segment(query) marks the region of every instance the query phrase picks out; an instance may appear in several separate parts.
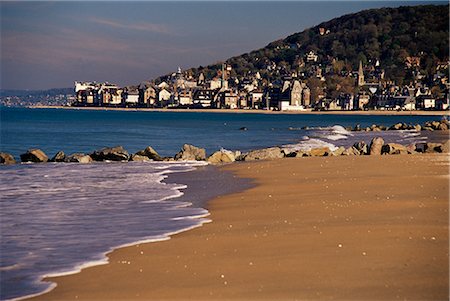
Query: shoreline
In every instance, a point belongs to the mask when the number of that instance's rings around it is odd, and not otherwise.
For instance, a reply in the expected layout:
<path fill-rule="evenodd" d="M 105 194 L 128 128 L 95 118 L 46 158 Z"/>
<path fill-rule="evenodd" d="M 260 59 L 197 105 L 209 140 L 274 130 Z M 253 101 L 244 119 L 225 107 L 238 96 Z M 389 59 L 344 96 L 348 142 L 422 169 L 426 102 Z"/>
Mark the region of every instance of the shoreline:
<path fill-rule="evenodd" d="M 121 300 L 128 299 L 186 299 L 186 296 L 191 296 L 187 299 L 199 300 L 206 299 L 258 299 L 258 288 L 253 286 L 253 282 L 248 282 L 248 278 L 260 281 L 267 280 L 275 282 L 272 286 L 278 284 L 280 288 L 290 283 L 283 292 L 274 287 L 269 292 L 268 299 L 286 299 L 291 298 L 285 293 L 301 293 L 301 289 L 305 289 L 306 295 L 301 295 L 310 298 L 315 297 L 321 299 L 330 297 L 329 292 L 324 295 L 309 295 L 309 290 L 302 286 L 298 287 L 298 282 L 292 287 L 292 280 L 298 281 L 298 277 L 286 279 L 281 275 L 285 281 L 266 279 L 248 273 L 249 264 L 252 268 L 259 266 L 258 261 L 266 262 L 263 266 L 273 272 L 268 265 L 273 261 L 269 258 L 262 258 L 258 253 L 264 250 L 255 246 L 249 245 L 249 241 L 242 240 L 242 236 L 252 241 L 250 233 L 257 233 L 254 242 L 258 244 L 262 238 L 269 234 L 267 227 L 274 228 L 285 225 L 287 220 L 290 225 L 290 219 L 294 218 L 296 222 L 300 222 L 291 213 L 295 213 L 307 219 L 315 219 L 315 215 L 311 213 L 322 205 L 316 204 L 293 204 L 292 193 L 283 192 L 282 188 L 267 183 L 268 178 L 274 183 L 279 182 L 270 176 L 259 172 L 269 168 L 275 170 L 276 175 L 280 176 L 280 180 L 289 181 L 283 173 L 292 172 L 293 165 L 300 169 L 304 164 L 311 173 L 311 178 L 301 175 L 310 185 L 317 186 L 315 182 L 310 181 L 314 178 L 318 179 L 325 178 L 330 186 L 336 184 L 336 180 L 329 176 L 323 171 L 316 169 L 319 164 L 322 170 L 324 162 L 333 166 L 340 166 L 345 171 L 365 175 L 361 180 L 365 181 L 369 178 L 369 186 L 373 189 L 371 181 L 379 181 L 379 167 L 382 173 L 396 173 L 395 167 L 404 167 L 408 169 L 405 173 L 409 172 L 409 169 L 414 170 L 418 173 L 425 173 L 427 177 L 419 176 L 420 180 L 425 180 L 429 183 L 430 178 L 438 172 L 448 178 L 448 159 L 446 155 L 431 154 L 433 155 L 391 156 L 374 157 L 368 156 L 347 158 L 343 157 L 294 158 L 270 161 L 249 162 L 226 165 L 220 169 L 235 172 L 240 177 L 249 177 L 255 179 L 257 186 L 244 191 L 217 197 L 209 202 L 207 208 L 214 223 L 206 224 L 196 229 L 172 236 L 169 240 L 162 243 L 140 244 L 125 248 L 117 249 L 108 254 L 109 264 L 102 266 L 97 266 L 83 270 L 79 273 L 66 277 L 59 277 L 54 279 L 59 285 L 49 293 L 31 300 L 64 300 L 73 298 L 94 300 L 106 299 L 116 296 Z M 448 179 L 447 184 L 443 186 L 435 185 L 431 186 L 445 189 L 439 193 L 440 208 L 446 212 L 445 214 L 434 212 L 439 215 L 441 220 L 446 215 L 446 224 L 443 228 L 430 225 L 422 229 L 418 220 L 418 225 L 401 224 L 406 229 L 401 232 L 414 230 L 416 228 L 425 233 L 429 227 L 440 233 L 438 240 L 440 248 L 433 250 L 441 255 L 442 245 L 448 245 L 448 201 L 444 206 L 442 196 L 448 197 Z M 412 193 L 409 188 L 399 188 L 391 185 L 384 188 L 381 194 L 385 194 L 389 191 L 395 191 L 396 197 L 401 199 L 404 208 L 396 206 L 391 221 L 395 224 L 395 216 L 404 210 L 408 211 L 406 215 L 411 215 L 414 207 L 410 203 L 419 201 L 413 200 L 405 200 L 404 197 Z M 323 228 L 333 233 L 336 221 L 328 218 L 328 222 L 315 221 L 316 229 L 306 228 L 297 229 L 296 235 L 315 240 L 319 245 L 325 243 L 316 237 L 318 228 Z M 292 249 L 282 249 L 270 256 L 274 256 L 273 266 L 277 259 L 281 260 L 280 256 L 289 262 L 290 257 L 299 259 L 297 254 L 291 252 L 294 250 L 303 249 L 308 246 L 310 240 L 301 239 Z M 279 228 L 276 236 L 268 235 L 272 238 L 280 240 L 282 244 L 291 245 L 288 233 L 293 229 L 283 227 L 283 232 Z M 242 248 L 248 253 L 243 257 L 248 258 L 250 252 L 253 259 L 244 266 L 234 263 L 240 259 L 232 254 Z M 355 299 L 374 296 L 364 290 L 357 289 L 352 295 L 346 295 L 344 299 Z M 289 194 L 283 204 L 271 204 L 270 199 L 278 194 Z M 230 295 L 232 285 L 237 285 L 227 275 L 240 272 L 241 282 L 235 289 Z M 313 191 L 305 185 L 299 184 L 301 189 L 307 189 L 299 195 L 308 196 L 313 199 L 317 191 Z M 373 175 L 363 169 L 351 169 L 346 165 L 357 166 L 371 166 L 377 169 Z M 402 183 L 412 184 L 411 181 L 418 182 L 417 175 L 413 173 L 409 176 L 404 175 Z M 391 243 L 397 243 L 396 239 L 392 240 L 392 235 L 385 232 L 380 232 L 378 237 L 379 241 L 388 238 Z M 424 192 L 415 188 L 412 190 L 421 192 L 413 195 L 419 197 L 421 203 L 423 198 L 431 192 L 431 188 Z M 346 190 L 348 185 L 344 185 L 343 194 L 350 194 L 352 199 L 357 195 L 364 195 L 362 191 L 352 193 Z M 327 256 L 333 256 L 339 253 L 341 247 L 334 246 L 330 252 L 326 251 Z M 443 265 L 441 256 L 439 263 L 447 269 L 447 289 L 444 293 L 448 294 L 448 246 L 447 248 L 447 264 Z M 217 266 L 210 263 L 216 259 L 221 262 L 220 267 L 227 272 L 217 271 Z M 375 226 L 383 227 L 376 218 L 372 217 L 373 212 L 369 212 L 368 219 L 377 222 Z M 268 241 L 263 246 L 273 251 L 278 248 Z M 295 185 L 278 183 L 285 188 L 289 187 L 295 191 L 299 190 Z M 128 267 L 120 264 L 120 260 L 130 260 L 133 265 Z M 289 265 L 283 265 L 284 269 L 280 269 L 292 276 L 293 271 L 289 270 Z M 330 203 L 333 211 L 340 211 L 343 207 Z M 193 277 L 191 273 L 185 274 L 192 265 L 197 273 Z M 326 249 L 312 247 L 313 243 L 310 249 L 322 254 Z M 376 262 L 379 272 L 383 272 L 382 263 Z M 379 210 L 386 211 L 386 209 L 375 204 L 370 204 Z M 442 288 L 443 279 L 433 279 Z M 326 269 L 317 260 L 310 262 L 314 265 L 318 265 Z M 341 221 L 340 227 L 347 227 L 348 221 Z M 213 289 L 213 295 L 208 295 L 204 289 Z M 355 206 L 344 201 L 341 205 L 346 207 Z M 357 230 L 361 227 L 365 220 L 359 220 Z M 384 246 L 379 244 L 374 246 L 369 242 L 365 243 L 375 248 Z M 443 163 L 447 167 L 437 166 L 436 160 Z M 274 214 L 277 210 L 285 212 L 281 216 Z M 200 274 L 207 276 L 200 281 L 194 278 L 200 277 Z M 387 232 L 395 231 L 396 226 L 392 225 Z M 312 257 L 309 253 L 300 252 L 303 256 Z M 443 289 L 438 289 L 439 296 L 443 296 Z M 344 257 L 347 261 L 355 256 L 354 252 L 350 257 Z M 230 248 L 237 245 L 241 246 L 234 251 Z M 137 261 L 136 265 L 140 265 L 141 269 L 136 271 L 135 261 Z M 172 271 L 168 279 L 164 272 Z M 134 293 L 140 286 L 139 297 Z M 241 201 L 245 198 L 249 200 L 247 205 Z M 261 270 L 262 275 L 268 276 L 267 271 Z M 417 290 L 412 289 L 413 295 L 417 297 Z M 445 179 L 439 178 L 439 183 L 444 184 Z M 154 275 L 160 275 L 162 279 L 154 279 Z M 358 214 L 358 208 L 353 208 L 353 213 Z M 356 197 L 359 207 L 364 206 Z M 259 206 L 265 206 L 267 210 L 260 210 Z M 414 242 L 420 244 L 421 240 L 415 238 Z M 421 262 L 428 258 L 415 258 Z M 285 220 L 281 223 L 276 221 L 280 218 Z M 404 275 L 411 281 L 411 275 Z M 332 169 L 325 167 L 329 174 Z M 268 200 L 266 192 L 271 192 Z M 168 289 L 174 285 L 178 289 Z M 123 279 L 126 275 L 132 279 Z M 331 288 L 320 288 L 326 291 Z M 332 234 L 326 238 L 334 238 Z M 254 290 L 248 289 L 250 284 Z M 303 214 L 299 209 L 306 210 Z M 349 241 L 344 246 L 351 245 Z M 322 261 L 327 262 L 326 256 Z M 172 280 L 174 276 L 179 280 Z M 146 289 L 142 291 L 142 284 Z M 355 228 L 350 227 L 354 233 Z M 427 283 L 433 282 L 431 278 Z M 402 280 L 398 282 L 409 283 Z M 361 239 L 369 234 L 364 234 Z M 432 269 L 437 269 L 435 264 Z M 147 285 L 152 285 L 147 290 Z M 105 287 L 100 292 L 100 287 Z M 336 287 L 339 292 L 341 287 Z M 384 290 L 390 291 L 385 286 Z M 387 201 L 381 201 L 386 205 Z M 231 232 L 237 232 L 234 236 Z M 399 272 L 403 269 L 399 266 Z M 171 283 L 165 283 L 166 279 Z M 425 214 L 421 211 L 416 213 Z M 388 269 L 387 273 L 393 272 Z M 427 289 L 428 294 L 432 291 Z M 324 195 L 319 193 L 323 199 Z M 388 244 L 387 248 L 392 249 Z M 282 170 L 280 175 L 280 165 Z M 247 219 L 242 218 L 247 215 Z M 302 233 L 305 229 L 307 233 Z M 302 241 L 307 242 L 302 245 Z M 445 274 L 440 274 L 441 278 Z M 402 291 L 403 295 L 407 293 Z M 87 292 L 89 295 L 84 296 Z"/>
<path fill-rule="evenodd" d="M 53 282 L 47 282 L 42 279 L 62 277 L 77 274 L 88 268 L 109 264 L 108 255 L 119 249 L 135 246 L 136 245 L 154 243 L 169 240 L 173 236 L 202 226 L 207 223 L 211 222 L 208 217 L 210 215 L 206 208 L 209 201 L 221 195 L 225 195 L 240 192 L 250 188 L 254 186 L 249 179 L 237 180 L 235 176 L 231 171 L 219 170 L 218 166 L 208 165 L 195 166 L 195 170 L 179 171 L 167 173 L 161 183 L 182 185 L 187 187 L 181 189 L 182 194 L 174 199 L 178 202 L 188 204 L 189 207 L 206 209 L 207 213 L 201 215 L 185 217 L 200 221 L 195 225 L 174 231 L 161 234 L 157 236 L 145 237 L 135 241 L 113 246 L 104 251 L 97 253 L 101 258 L 90 261 L 81 262 L 73 266 L 72 268 L 55 271 L 39 276 L 42 282 L 50 285 L 44 291 L 6 300 L 14 301 L 23 300 L 44 295 L 53 290 L 57 285 Z M 216 183 L 220 183 L 216 190 L 205 190 L 206 186 Z"/>
<path fill-rule="evenodd" d="M 173 112 L 184 113 L 188 112 L 195 113 L 223 113 L 246 114 L 284 114 L 315 115 L 365 115 L 388 116 L 450 116 L 450 111 L 422 111 L 418 110 L 412 111 L 392 111 L 388 110 L 356 111 L 314 111 L 310 110 L 300 111 L 277 111 L 234 109 L 175 109 L 153 108 L 125 108 L 103 107 L 80 107 L 58 106 L 34 106 L 26 108 L 33 109 L 61 109 L 72 110 L 117 111 L 140 112 Z"/>

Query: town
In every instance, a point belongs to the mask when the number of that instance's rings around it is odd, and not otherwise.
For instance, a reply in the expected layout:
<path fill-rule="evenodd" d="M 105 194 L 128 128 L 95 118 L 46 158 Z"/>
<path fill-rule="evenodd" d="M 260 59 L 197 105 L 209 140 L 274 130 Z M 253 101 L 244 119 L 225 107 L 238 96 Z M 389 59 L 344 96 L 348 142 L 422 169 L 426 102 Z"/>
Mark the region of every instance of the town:
<path fill-rule="evenodd" d="M 385 78 L 385 74 L 378 59 L 370 60 L 365 64 L 360 61 L 358 70 L 346 71 L 339 65 L 340 61 L 330 57 L 322 58 L 312 50 L 303 57 L 296 57 L 295 68 L 288 68 L 291 73 L 287 74 L 285 67 L 272 61 L 264 63 L 264 67 L 269 73 L 279 75 L 275 80 L 270 81 L 258 71 L 248 71 L 245 76 L 232 75 L 233 65 L 222 63 L 214 75 L 209 78 L 201 71 L 196 77 L 191 70 L 184 71 L 180 68 L 175 72 L 156 81 L 146 81 L 137 86 L 119 87 L 115 83 L 75 82 L 76 99 L 72 102 L 72 106 L 116 107 L 139 108 L 199 108 L 230 109 L 256 109 L 284 111 L 323 110 L 449 110 L 449 82 L 448 73 L 449 62 L 438 62 L 432 77 L 432 86 L 428 85 L 429 77 L 421 75 L 419 69 L 421 62 L 421 57 L 406 57 L 403 68 L 414 74 L 413 79 L 409 84 L 398 85 L 393 81 Z M 325 30 L 321 29 L 321 34 L 328 34 Z M 296 47 L 296 45 L 287 45 L 282 47 Z"/>

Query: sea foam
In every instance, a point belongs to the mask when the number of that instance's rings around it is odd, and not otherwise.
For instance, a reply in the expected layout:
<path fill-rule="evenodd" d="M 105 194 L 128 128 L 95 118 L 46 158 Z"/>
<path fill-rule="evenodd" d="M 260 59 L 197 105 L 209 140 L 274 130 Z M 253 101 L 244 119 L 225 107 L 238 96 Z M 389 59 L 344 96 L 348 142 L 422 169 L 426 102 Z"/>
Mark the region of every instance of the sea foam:
<path fill-rule="evenodd" d="M 41 281 L 44 277 L 65 275 L 79 272 L 82 268 L 107 263 L 106 254 L 116 248 L 146 242 L 151 242 L 169 239 L 170 235 L 197 227 L 204 223 L 209 222 L 207 209 L 192 207 L 190 202 L 176 200 L 182 195 L 187 185 L 163 182 L 171 173 L 191 171 L 197 166 L 205 165 L 205 162 L 132 162 L 126 163 L 60 164 L 26 165 L 16 165 L 0 169 L 1 218 L 2 236 L 0 266 L 1 280 L 1 300 L 21 298 L 25 295 L 39 294 L 53 288 L 54 284 Z"/>

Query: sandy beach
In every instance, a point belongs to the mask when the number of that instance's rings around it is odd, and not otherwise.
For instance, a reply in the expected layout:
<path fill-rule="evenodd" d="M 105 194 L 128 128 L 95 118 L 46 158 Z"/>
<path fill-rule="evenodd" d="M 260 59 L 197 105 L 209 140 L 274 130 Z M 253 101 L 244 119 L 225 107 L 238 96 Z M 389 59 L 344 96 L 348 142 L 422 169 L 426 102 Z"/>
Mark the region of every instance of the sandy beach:
<path fill-rule="evenodd" d="M 368 111 L 347 111 L 343 110 L 339 111 L 313 111 L 310 109 L 302 111 L 301 110 L 295 111 L 275 111 L 259 110 L 237 109 L 197 109 L 153 108 L 125 108 L 103 107 L 80 107 L 58 106 L 32 106 L 33 109 L 57 109 L 80 110 L 92 110 L 115 111 L 127 111 L 134 112 L 132 111 L 147 112 L 191 112 L 214 113 L 229 113 L 252 114 L 303 114 L 326 115 L 367 115 L 390 116 L 405 116 L 409 115 L 418 116 L 418 115 L 425 116 L 450 116 L 450 111 L 419 111 L 421 110 L 407 111 L 379 110 L 377 111 L 372 110 Z"/>
<path fill-rule="evenodd" d="M 253 178 L 257 185 L 246 191 L 216 198 L 209 203 L 212 222 L 199 228 L 176 235 L 167 241 L 133 246 L 117 250 L 108 255 L 110 264 L 88 268 L 77 274 L 50 279 L 58 284 L 54 290 L 33 300 L 332 300 L 391 300 L 395 299 L 438 300 L 448 299 L 449 293 L 449 229 L 449 159 L 446 154 L 427 155 L 294 158 L 272 161 L 232 164 L 221 168 L 233 171 L 238 177 Z"/>

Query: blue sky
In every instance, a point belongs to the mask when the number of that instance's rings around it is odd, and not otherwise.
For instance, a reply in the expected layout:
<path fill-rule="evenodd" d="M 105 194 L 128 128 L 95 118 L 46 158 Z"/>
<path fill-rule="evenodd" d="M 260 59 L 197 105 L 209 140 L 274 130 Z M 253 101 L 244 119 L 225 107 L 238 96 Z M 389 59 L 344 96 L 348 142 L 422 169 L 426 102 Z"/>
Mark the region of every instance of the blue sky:
<path fill-rule="evenodd" d="M 1 1 L 0 5 L 1 11 L 1 75 L 0 88 L 5 89 L 43 89 L 72 86 L 75 80 L 109 81 L 121 85 L 135 84 L 176 70 L 177 66 L 186 68 L 209 64 L 262 47 L 273 41 L 341 15 L 371 8 L 432 3 L 425 1 L 344 1 L 290 1 L 286 2 L 254 1 L 181 1 L 173 2 L 141 1 L 135 2 L 107 1 L 45 2 Z"/>

